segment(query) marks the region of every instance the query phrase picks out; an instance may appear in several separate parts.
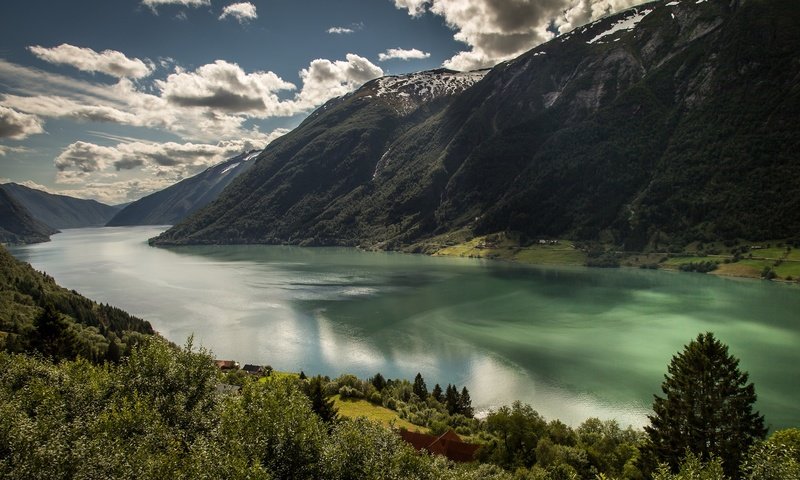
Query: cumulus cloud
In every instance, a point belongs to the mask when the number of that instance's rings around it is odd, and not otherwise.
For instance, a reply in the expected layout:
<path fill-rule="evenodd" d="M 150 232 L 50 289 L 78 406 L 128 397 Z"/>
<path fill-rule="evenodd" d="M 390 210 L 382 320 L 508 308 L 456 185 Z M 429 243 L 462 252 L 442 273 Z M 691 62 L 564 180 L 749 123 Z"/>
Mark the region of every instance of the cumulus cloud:
<path fill-rule="evenodd" d="M 138 79 L 149 76 L 155 68 L 151 62 L 146 63 L 139 58 L 129 58 L 121 52 L 113 50 L 106 50 L 99 52 L 89 48 L 78 47 L 65 43 L 56 47 L 48 48 L 40 46 L 31 46 L 27 48 L 39 58 L 50 63 L 70 65 L 80 70 L 93 73 L 98 72 L 119 78 L 126 77 Z"/>
<path fill-rule="evenodd" d="M 409 60 L 414 59 L 422 59 L 429 58 L 431 54 L 415 48 L 411 49 L 392 48 L 385 51 L 386 52 L 379 53 L 379 61 L 385 61 L 393 59 Z"/>
<path fill-rule="evenodd" d="M 43 124 L 40 118 L 34 115 L 23 113 L 7 107 L 0 105 L 0 138 L 7 138 L 15 140 L 20 140 L 26 138 L 31 135 L 44 132 Z"/>
<path fill-rule="evenodd" d="M 397 8 L 407 10 L 410 16 L 418 17 L 426 12 L 443 17 L 447 25 L 455 31 L 454 38 L 471 48 L 458 53 L 443 63 L 445 67 L 457 70 L 469 70 L 493 66 L 499 62 L 513 58 L 536 46 L 553 38 L 553 27 L 561 34 L 587 22 L 643 2 L 638 0 L 427 0 L 393 0 Z"/>
<path fill-rule="evenodd" d="M 331 98 L 345 94 L 370 80 L 383 76 L 383 70 L 365 58 L 352 53 L 346 55 L 346 61 L 332 61 L 325 59 L 317 59 L 312 61 L 308 68 L 301 70 L 300 75 L 303 82 L 302 91 L 298 94 L 294 103 L 299 109 L 304 110 L 320 105 Z"/>
<path fill-rule="evenodd" d="M 192 72 L 177 72 L 168 76 L 166 80 L 154 82 L 161 91 L 162 96 L 170 102 L 186 107 L 207 107 L 226 112 L 267 112 L 277 115 L 292 114 L 283 108 L 276 92 L 296 89 L 295 85 L 285 81 L 272 72 L 256 72 L 248 74 L 237 65 L 218 59 L 216 62 L 202 66 Z"/>
<path fill-rule="evenodd" d="M 168 5 L 173 5 L 189 7 L 195 7 L 210 6 L 210 0 L 142 0 L 141 4 L 148 7 L 155 13 L 157 13 L 157 8 L 161 6 Z"/>
<path fill-rule="evenodd" d="M 229 17 L 236 19 L 240 23 L 245 23 L 257 19 L 256 6 L 249 2 L 243 2 L 239 3 L 236 3 L 226 6 L 219 18 L 219 21 Z"/>
<path fill-rule="evenodd" d="M 110 147 L 83 141 L 74 142 L 65 148 L 53 161 L 57 169 L 56 183 L 73 186 L 69 194 L 85 198 L 94 198 L 107 203 L 120 203 L 136 199 L 163 188 L 245 151 L 264 148 L 270 142 L 288 132 L 285 128 L 268 133 L 263 133 L 256 130 L 249 131 L 247 137 L 210 144 L 187 142 L 183 143 L 173 142 L 158 143 L 139 140 L 121 142 Z M 117 180 L 118 172 L 139 169 L 149 174 L 145 180 Z"/>
<path fill-rule="evenodd" d="M 344 27 L 331 27 L 327 29 L 327 33 L 332 34 L 349 34 L 354 33 L 355 30 L 350 28 Z"/>
<path fill-rule="evenodd" d="M 176 66 L 174 73 L 161 80 L 155 80 L 150 88 L 138 84 L 128 78 L 121 78 L 113 85 L 87 82 L 0 60 L 0 82 L 8 87 L 6 95 L 0 94 L 0 106 L 24 114 L 47 118 L 62 118 L 90 122 L 104 122 L 166 130 L 188 140 L 203 142 L 245 137 L 248 133 L 244 126 L 248 120 L 291 116 L 309 111 L 335 96 L 342 95 L 383 74 L 382 70 L 365 58 L 349 53 L 344 60 L 316 59 L 298 73 L 303 83 L 301 90 L 272 72 L 246 72 L 238 65 L 220 60 L 188 72 Z M 279 93 L 293 91 L 294 95 L 279 97 Z M 36 128 L 33 123 L 27 131 L 32 134 Z"/>

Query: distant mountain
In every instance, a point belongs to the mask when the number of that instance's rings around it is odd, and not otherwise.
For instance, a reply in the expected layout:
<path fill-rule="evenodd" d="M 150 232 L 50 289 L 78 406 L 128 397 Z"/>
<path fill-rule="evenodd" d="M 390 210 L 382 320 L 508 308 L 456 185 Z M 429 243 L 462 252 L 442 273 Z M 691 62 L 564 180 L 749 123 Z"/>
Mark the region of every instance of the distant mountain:
<path fill-rule="evenodd" d="M 4 189 L 0 187 L 0 243 L 7 244 L 20 244 L 45 242 L 50 240 L 49 235 L 59 232 L 58 231 L 34 219 L 30 212 Z"/>
<path fill-rule="evenodd" d="M 52 194 L 13 183 L 0 185 L 0 189 L 4 190 L 26 208 L 35 219 L 57 229 L 74 228 L 93 226 L 103 226 L 119 209 L 93 200 L 80 199 L 62 195 Z"/>
<path fill-rule="evenodd" d="M 274 142 L 260 155 L 255 166 L 235 181 L 217 200 L 153 240 L 155 244 L 212 243 L 283 243 L 404 248 L 437 235 L 460 230 L 477 234 L 513 230 L 535 237 L 563 237 L 609 241 L 628 249 L 686 245 L 693 241 L 786 238 L 800 230 L 800 163 L 796 160 L 800 144 L 800 11 L 795 0 L 674 0 L 648 3 L 578 28 L 489 71 L 464 74 L 439 71 L 375 80 L 349 95 L 328 102 L 293 131 Z"/>
<path fill-rule="evenodd" d="M 260 152 L 255 150 L 240 155 L 213 166 L 198 174 L 160 191 L 147 196 L 126 206 L 107 222 L 107 226 L 152 225 L 171 225 L 177 223 L 188 215 L 205 206 L 218 197 L 225 187 L 234 179 L 249 169 Z"/>

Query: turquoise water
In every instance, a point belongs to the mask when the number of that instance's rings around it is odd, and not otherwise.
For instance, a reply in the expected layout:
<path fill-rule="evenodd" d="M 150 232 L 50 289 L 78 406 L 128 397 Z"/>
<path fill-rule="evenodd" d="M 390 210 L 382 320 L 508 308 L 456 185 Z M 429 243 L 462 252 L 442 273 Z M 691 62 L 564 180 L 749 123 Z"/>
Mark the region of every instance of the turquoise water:
<path fill-rule="evenodd" d="M 190 335 L 220 358 L 271 365 L 277 369 L 336 375 L 346 372 L 365 377 L 380 372 L 389 377 L 411 378 L 420 371 L 431 389 L 434 383 L 468 385 L 474 404 L 482 410 L 519 400 L 529 403 L 543 415 L 575 424 L 590 416 L 618 419 L 622 424 L 643 425 L 671 357 L 700 332 L 713 331 L 741 361 L 741 368 L 750 372 L 759 397 L 758 407 L 772 427 L 800 426 L 797 398 L 800 394 L 800 288 L 758 281 L 722 279 L 706 275 L 623 269 L 535 268 L 488 261 L 358 251 L 353 249 L 270 246 L 206 246 L 160 249 L 149 247 L 145 242 L 164 228 L 135 227 L 66 230 L 48 243 L 15 248 L 13 254 L 53 276 L 60 284 L 149 320 L 167 338 L 181 344 Z"/>

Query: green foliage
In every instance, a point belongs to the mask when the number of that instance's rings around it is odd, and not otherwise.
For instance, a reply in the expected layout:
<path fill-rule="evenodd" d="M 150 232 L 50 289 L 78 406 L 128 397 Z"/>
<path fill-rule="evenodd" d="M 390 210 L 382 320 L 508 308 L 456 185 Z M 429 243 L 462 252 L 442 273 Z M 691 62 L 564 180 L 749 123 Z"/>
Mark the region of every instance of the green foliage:
<path fill-rule="evenodd" d="M 677 470 L 684 455 L 688 452 L 697 456 L 699 461 L 709 461 L 713 458 L 719 458 L 728 477 L 738 478 L 738 471 L 744 452 L 766 434 L 762 416 L 752 410 L 756 399 L 753 383 L 748 383 L 748 374 L 739 371 L 738 360 L 728 353 L 728 348 L 710 333 L 700 335 L 671 360 L 662 389 L 665 397 L 656 396 L 653 407 L 654 413 L 650 418 L 650 425 L 645 428 L 649 438 L 646 448 L 647 460 L 666 463 L 673 471 Z"/>
<path fill-rule="evenodd" d="M 36 271 L 28 265 L 13 258 L 4 248 L 0 247 L 0 349 L 12 352 L 35 351 L 54 359 L 71 359 L 79 356 L 94 362 L 117 361 L 141 341 L 154 333 L 150 324 L 114 307 L 98 304 L 74 292 L 58 286 L 51 277 Z"/>
<path fill-rule="evenodd" d="M 697 456 L 689 452 L 681 462 L 677 473 L 672 473 L 670 467 L 665 464 L 661 465 L 653 477 L 653 480 L 724 480 L 727 478 L 723 471 L 722 463 L 717 457 L 712 457 L 708 462 L 704 462 Z"/>
<path fill-rule="evenodd" d="M 311 408 L 324 422 L 329 423 L 337 420 L 337 410 L 334 405 L 334 401 L 324 395 L 324 387 L 325 379 L 320 376 L 315 376 L 302 383 L 303 391 L 309 399 L 311 403 Z"/>
<path fill-rule="evenodd" d="M 417 373 L 414 380 L 413 387 L 413 393 L 420 399 L 424 400 L 428 396 L 428 392 L 427 387 L 423 378 L 421 374 Z"/>
<path fill-rule="evenodd" d="M 800 463 L 798 459 L 799 452 L 793 447 L 782 442 L 773 436 L 768 441 L 760 443 L 751 448 L 742 466 L 743 478 L 750 480 L 800 480 Z"/>
<path fill-rule="evenodd" d="M 716 270 L 718 266 L 717 262 L 711 261 L 701 261 L 699 262 L 694 262 L 684 263 L 679 266 L 679 271 L 690 272 L 707 273 Z"/>

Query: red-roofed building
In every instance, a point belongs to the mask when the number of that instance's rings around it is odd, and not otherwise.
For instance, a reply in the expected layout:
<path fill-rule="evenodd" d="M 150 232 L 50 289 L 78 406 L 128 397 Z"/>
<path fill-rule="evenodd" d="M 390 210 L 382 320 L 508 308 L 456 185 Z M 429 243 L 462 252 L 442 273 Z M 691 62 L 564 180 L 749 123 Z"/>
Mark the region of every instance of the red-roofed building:
<path fill-rule="evenodd" d="M 437 436 L 403 430 L 398 431 L 402 439 L 411 445 L 418 451 L 424 450 L 432 454 L 442 455 L 451 460 L 461 462 L 469 462 L 474 460 L 475 454 L 480 445 L 465 443 L 454 431 L 450 430 L 441 435 Z"/>

